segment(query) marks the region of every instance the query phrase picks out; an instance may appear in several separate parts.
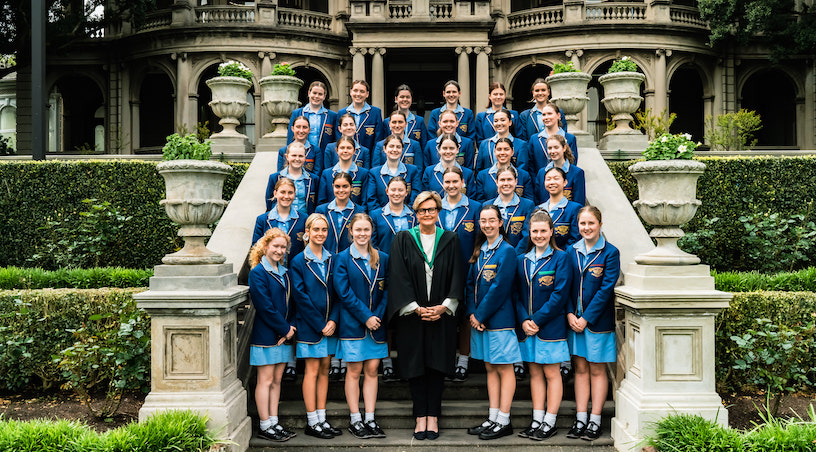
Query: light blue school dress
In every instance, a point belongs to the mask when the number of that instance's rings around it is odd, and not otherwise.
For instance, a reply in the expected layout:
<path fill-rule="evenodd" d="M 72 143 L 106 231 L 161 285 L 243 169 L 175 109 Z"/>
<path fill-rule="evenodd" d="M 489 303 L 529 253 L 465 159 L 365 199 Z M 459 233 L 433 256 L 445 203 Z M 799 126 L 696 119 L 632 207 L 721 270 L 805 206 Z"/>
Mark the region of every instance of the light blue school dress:
<path fill-rule="evenodd" d="M 297 340 L 296 353 L 298 358 L 322 358 L 335 355 L 337 350 L 338 338 L 336 334 L 328 337 L 322 335 L 321 330 L 328 320 L 338 321 L 338 310 L 334 305 L 332 298 L 333 287 L 330 278 L 330 273 L 332 262 L 332 254 L 324 248 L 322 252 L 322 259 L 318 259 L 308 246 L 304 251 L 293 259 L 291 267 L 292 272 L 293 294 L 297 302 Z"/>

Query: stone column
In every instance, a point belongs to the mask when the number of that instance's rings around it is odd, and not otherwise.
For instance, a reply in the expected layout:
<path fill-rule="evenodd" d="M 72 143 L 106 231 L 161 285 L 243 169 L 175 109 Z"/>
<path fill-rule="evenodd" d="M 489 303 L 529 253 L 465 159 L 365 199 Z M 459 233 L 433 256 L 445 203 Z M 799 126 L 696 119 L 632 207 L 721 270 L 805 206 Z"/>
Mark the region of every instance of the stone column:
<path fill-rule="evenodd" d="M 172 53 L 171 58 L 177 62 L 176 85 L 176 110 L 174 127 L 177 132 L 180 127 L 185 127 L 189 130 L 194 130 L 195 123 L 189 125 L 188 120 L 190 114 L 190 110 L 189 97 L 190 93 L 188 89 L 190 82 L 192 66 L 185 53 Z"/>
<path fill-rule="evenodd" d="M 373 105 L 381 109 L 381 111 L 385 112 L 385 86 L 384 73 L 383 56 L 386 52 L 386 48 L 372 48 L 368 50 L 372 55 L 372 74 L 371 87 L 372 85 L 371 101 Z"/>
<path fill-rule="evenodd" d="M 666 58 L 672 55 L 672 50 L 668 49 L 656 49 L 655 72 L 654 97 L 653 103 L 654 107 L 652 113 L 654 115 L 660 115 L 668 106 L 667 81 L 667 77 Z"/>
<path fill-rule="evenodd" d="M 353 55 L 352 76 L 352 80 L 365 80 L 365 54 L 368 50 L 365 48 L 355 47 L 351 47 L 349 52 Z"/>
<path fill-rule="evenodd" d="M 487 90 L 489 83 L 489 77 L 488 56 L 492 50 L 492 46 L 476 47 L 475 49 L 476 55 L 476 85 L 475 89 L 476 95 L 476 104 L 474 110 L 480 110 L 487 105 L 489 96 Z"/>
<path fill-rule="evenodd" d="M 459 55 L 458 60 L 458 69 L 457 80 L 461 88 L 462 93 L 460 99 L 460 103 L 463 107 L 468 108 L 470 107 L 470 68 L 468 55 L 473 51 L 473 47 L 456 47 L 455 52 Z"/>
<path fill-rule="evenodd" d="M 140 102 L 137 98 L 129 101 L 130 113 L 130 119 L 131 123 L 130 128 L 131 132 L 131 149 L 133 154 L 140 146 Z"/>

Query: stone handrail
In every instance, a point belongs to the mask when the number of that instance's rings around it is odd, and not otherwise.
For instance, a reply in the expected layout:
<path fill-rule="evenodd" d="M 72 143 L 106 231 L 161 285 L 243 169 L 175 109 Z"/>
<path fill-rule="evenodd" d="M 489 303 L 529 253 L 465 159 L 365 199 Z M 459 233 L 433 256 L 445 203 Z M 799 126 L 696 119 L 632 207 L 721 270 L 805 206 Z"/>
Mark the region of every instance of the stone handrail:
<path fill-rule="evenodd" d="M 615 22 L 622 21 L 626 22 L 639 21 L 646 21 L 646 5 L 642 4 L 637 4 L 622 2 L 620 3 L 606 2 L 598 5 L 586 5 L 586 21 L 597 22 Z"/>
<path fill-rule="evenodd" d="M 196 20 L 197 23 L 221 24 L 244 23 L 255 23 L 255 6 L 231 6 L 227 7 L 219 6 L 203 6 L 195 8 Z"/>
<path fill-rule="evenodd" d="M 564 19 L 564 15 L 563 6 L 552 6 L 550 7 L 538 8 L 508 15 L 507 17 L 508 25 L 510 30 L 519 30 L 529 28 L 540 28 L 563 23 Z"/>
<path fill-rule="evenodd" d="M 329 31 L 331 30 L 332 19 L 331 15 L 302 10 L 282 8 L 278 8 L 278 24 L 281 25 Z"/>
<path fill-rule="evenodd" d="M 160 10 L 146 15 L 144 22 L 135 30 L 138 32 L 151 30 L 153 29 L 166 27 L 171 25 L 172 21 L 172 14 L 171 10 Z"/>
<path fill-rule="evenodd" d="M 681 6 L 671 6 L 670 11 L 670 18 L 672 22 L 682 23 L 683 24 L 697 26 L 703 28 L 707 28 L 707 23 L 701 18 L 699 10 L 695 7 Z"/>
<path fill-rule="evenodd" d="M 441 1 L 431 1 L 429 5 L 432 10 L 432 13 L 435 19 L 449 19 L 453 18 L 453 5 L 451 2 Z"/>
<path fill-rule="evenodd" d="M 389 18 L 398 20 L 411 18 L 412 10 L 412 5 L 411 1 L 390 1 L 388 5 L 389 11 Z"/>

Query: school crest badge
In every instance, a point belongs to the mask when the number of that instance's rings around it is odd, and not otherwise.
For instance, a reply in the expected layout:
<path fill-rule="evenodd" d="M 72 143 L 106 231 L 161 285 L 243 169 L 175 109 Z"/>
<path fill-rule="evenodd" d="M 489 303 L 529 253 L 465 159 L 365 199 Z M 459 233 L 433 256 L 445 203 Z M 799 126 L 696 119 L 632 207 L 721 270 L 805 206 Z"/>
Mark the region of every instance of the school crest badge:
<path fill-rule="evenodd" d="M 296 236 L 298 241 L 303 242 L 303 238 L 304 232 L 298 232 Z"/>
<path fill-rule="evenodd" d="M 512 234 L 517 235 L 521 233 L 523 225 L 523 221 L 519 221 L 521 222 L 515 222 L 511 223 L 510 228 L 511 235 Z"/>
<path fill-rule="evenodd" d="M 359 186 L 354 186 L 352 189 L 352 194 L 355 196 L 360 196 L 361 192 L 361 187 Z"/>
<path fill-rule="evenodd" d="M 307 161 L 304 165 L 304 166 L 308 171 L 313 172 L 314 170 L 314 162 L 309 162 Z"/>
<path fill-rule="evenodd" d="M 602 276 L 605 269 L 601 266 L 593 266 L 588 269 L 588 272 L 593 276 L 597 278 Z"/>
<path fill-rule="evenodd" d="M 417 130 L 413 132 L 414 138 L 417 142 L 418 141 L 421 139 L 421 130 Z"/>
<path fill-rule="evenodd" d="M 470 221 L 466 221 L 465 223 L 464 221 L 464 228 L 466 232 L 473 232 L 475 228 L 474 222 Z"/>
<path fill-rule="evenodd" d="M 522 196 L 524 191 L 524 187 L 519 187 L 521 186 L 517 187 L 516 186 L 515 193 L 520 197 Z"/>
<path fill-rule="evenodd" d="M 386 280 L 382 279 L 378 281 L 378 289 L 381 291 L 383 291 L 385 287 L 385 281 Z"/>
<path fill-rule="evenodd" d="M 324 127 L 324 134 L 329 135 L 333 135 L 333 126 L 330 124 L 326 124 Z"/>
<path fill-rule="evenodd" d="M 465 163 L 464 159 L 464 155 L 458 155 L 456 159 L 457 163 L 460 165 L 464 165 Z"/>
<path fill-rule="evenodd" d="M 414 156 L 406 156 L 405 159 L 405 163 L 410 164 L 414 164 Z"/>
<path fill-rule="evenodd" d="M 540 276 L 538 279 L 539 285 L 546 286 L 550 286 L 553 284 L 554 280 L 554 276 L 550 275 L 543 275 L 545 276 Z"/>
<path fill-rule="evenodd" d="M 460 123 L 459 128 L 463 134 L 466 134 L 467 132 L 467 124 L 461 124 Z"/>
<path fill-rule="evenodd" d="M 365 131 L 366 135 L 371 136 L 373 136 L 374 135 L 375 127 L 371 126 L 373 127 L 365 127 Z"/>
<path fill-rule="evenodd" d="M 572 189 L 570 188 L 565 188 L 564 191 L 564 195 L 569 201 L 573 200 Z"/>
<path fill-rule="evenodd" d="M 559 225 L 555 227 L 555 233 L 562 236 L 567 235 L 569 232 L 569 225 Z"/>
<path fill-rule="evenodd" d="M 493 270 L 485 270 L 483 273 L 483 277 L 486 282 L 490 282 L 491 281 L 495 278 L 496 274 L 497 273 Z"/>

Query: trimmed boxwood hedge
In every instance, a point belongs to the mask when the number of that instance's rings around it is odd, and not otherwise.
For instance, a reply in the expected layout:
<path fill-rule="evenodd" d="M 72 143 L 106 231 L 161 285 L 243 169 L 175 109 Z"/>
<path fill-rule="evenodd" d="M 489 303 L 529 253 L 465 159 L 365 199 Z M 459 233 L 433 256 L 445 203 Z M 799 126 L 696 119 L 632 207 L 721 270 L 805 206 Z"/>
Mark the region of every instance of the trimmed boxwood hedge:
<path fill-rule="evenodd" d="M 807 203 L 816 199 L 816 156 L 792 157 L 699 157 L 695 159 L 707 164 L 706 172 L 700 177 L 697 188 L 697 197 L 703 202 L 697 214 L 684 228 L 687 233 L 696 231 L 704 226 L 704 219 L 720 218 L 716 225 L 717 232 L 704 251 L 697 253 L 702 261 L 718 271 L 732 271 L 753 270 L 746 246 L 740 239 L 746 235 L 744 227 L 739 220 L 740 216 L 752 213 L 776 212 L 786 216 L 804 212 Z M 635 162 L 610 162 L 609 166 L 630 201 L 638 199 L 637 185 L 627 168 Z"/>
<path fill-rule="evenodd" d="M 0 266 L 27 266 L 27 260 L 36 253 L 38 244 L 43 244 L 46 232 L 39 228 L 49 222 L 71 216 L 85 207 L 81 201 L 88 198 L 110 202 L 123 215 L 132 217 L 127 225 L 122 245 L 108 251 L 101 265 L 134 268 L 149 268 L 160 263 L 161 257 L 179 247 L 181 242 L 176 235 L 177 231 L 158 202 L 165 197 L 164 181 L 157 171 L 155 162 L 118 160 L 112 161 L 59 161 L 8 162 L 0 164 L 0 238 Z M 236 163 L 231 165 L 235 171 L 226 179 L 223 197 L 229 201 L 247 169 L 248 164 Z"/>

